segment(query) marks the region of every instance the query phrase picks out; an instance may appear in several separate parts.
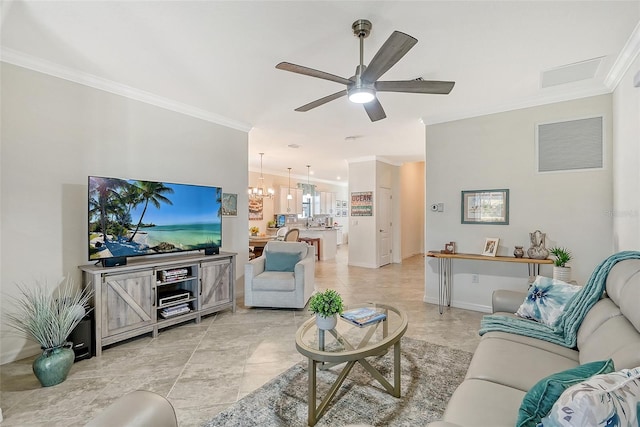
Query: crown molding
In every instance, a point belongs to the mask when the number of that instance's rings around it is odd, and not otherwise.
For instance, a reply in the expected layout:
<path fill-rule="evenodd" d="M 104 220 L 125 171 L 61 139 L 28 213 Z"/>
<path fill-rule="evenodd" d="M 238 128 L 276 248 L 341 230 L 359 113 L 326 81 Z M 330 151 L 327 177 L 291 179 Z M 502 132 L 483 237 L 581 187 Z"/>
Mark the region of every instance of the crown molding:
<path fill-rule="evenodd" d="M 0 53 L 0 61 L 28 69 L 121 96 L 172 111 L 248 133 L 253 128 L 250 124 L 235 120 L 192 106 L 166 98 L 103 78 L 67 67 L 8 48 L 1 48 Z"/>
<path fill-rule="evenodd" d="M 616 89 L 618 85 L 631 65 L 633 63 L 640 53 L 640 22 L 639 22 L 624 46 L 610 70 L 604 81 L 604 83 L 612 93 Z"/>
<path fill-rule="evenodd" d="M 605 85 L 597 88 L 578 89 L 558 94 L 538 96 L 523 102 L 510 103 L 500 104 L 484 108 L 472 110 L 451 114 L 445 114 L 423 117 L 419 120 L 425 125 L 432 125 L 493 114 L 550 104 L 574 100 L 593 96 L 597 96 L 612 93 Z"/>

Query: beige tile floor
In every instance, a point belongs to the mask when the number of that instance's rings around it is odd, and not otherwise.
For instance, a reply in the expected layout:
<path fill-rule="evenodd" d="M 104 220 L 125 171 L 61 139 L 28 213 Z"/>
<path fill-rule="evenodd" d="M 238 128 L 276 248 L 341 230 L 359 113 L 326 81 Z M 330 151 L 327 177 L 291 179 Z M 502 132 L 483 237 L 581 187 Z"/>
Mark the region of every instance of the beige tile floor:
<path fill-rule="evenodd" d="M 189 323 L 160 332 L 158 338 L 144 336 L 107 348 L 100 358 L 93 358 L 75 363 L 66 382 L 53 387 L 41 388 L 30 370 L 33 357 L 0 366 L 0 403 L 4 416 L 1 426 L 71 426 L 82 425 L 95 414 L 120 396 L 137 389 L 151 390 L 167 397 L 174 406 L 181 426 L 198 426 L 228 406 L 303 359 L 295 348 L 294 335 L 298 326 L 311 315 L 307 310 L 271 310 L 246 308 L 240 295 L 236 314 L 227 311 L 207 317 L 199 324 Z M 423 302 L 424 276 L 424 257 L 413 256 L 400 264 L 392 264 L 379 269 L 370 269 L 347 266 L 347 248 L 342 246 L 335 261 L 318 261 L 316 271 L 316 289 L 334 288 L 341 293 L 347 304 L 363 301 L 382 301 L 394 304 L 408 311 L 409 327 L 406 336 L 470 351 L 474 350 L 479 340 L 477 333 L 481 313 L 452 308 L 439 315 L 437 307 Z"/>

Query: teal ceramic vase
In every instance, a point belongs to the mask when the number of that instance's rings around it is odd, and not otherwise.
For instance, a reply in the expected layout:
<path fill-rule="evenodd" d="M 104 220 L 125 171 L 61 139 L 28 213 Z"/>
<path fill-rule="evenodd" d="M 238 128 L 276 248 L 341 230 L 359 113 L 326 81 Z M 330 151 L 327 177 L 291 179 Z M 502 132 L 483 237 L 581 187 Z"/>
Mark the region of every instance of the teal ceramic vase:
<path fill-rule="evenodd" d="M 43 387 L 53 386 L 61 383 L 66 380 L 68 374 L 74 362 L 75 355 L 72 349 L 66 346 L 56 347 L 57 348 L 45 349 L 43 352 L 33 363 L 33 372 Z"/>

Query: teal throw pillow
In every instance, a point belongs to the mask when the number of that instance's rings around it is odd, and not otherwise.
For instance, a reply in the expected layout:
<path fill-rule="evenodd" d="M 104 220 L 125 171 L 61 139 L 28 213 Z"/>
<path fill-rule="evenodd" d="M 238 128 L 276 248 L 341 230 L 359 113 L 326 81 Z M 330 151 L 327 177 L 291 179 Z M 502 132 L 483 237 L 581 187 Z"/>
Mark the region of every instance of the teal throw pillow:
<path fill-rule="evenodd" d="M 265 271 L 278 271 L 293 272 L 295 266 L 300 259 L 300 253 L 280 252 L 267 252 L 266 256 L 265 267 Z"/>
<path fill-rule="evenodd" d="M 553 328 L 558 323 L 564 311 L 565 307 L 569 302 L 582 288 L 581 286 L 572 285 L 562 281 L 542 276 L 538 276 L 530 288 L 526 298 L 515 314 L 521 317 L 537 321 Z"/>
<path fill-rule="evenodd" d="M 554 404 L 560 397 L 565 390 L 573 385 L 578 384 L 590 378 L 595 375 L 610 373 L 614 371 L 614 362 L 610 359 L 606 361 L 599 361 L 587 363 L 561 372 L 556 373 L 542 379 L 531 388 L 525 396 L 519 409 L 516 427 L 535 427 L 551 410 Z"/>

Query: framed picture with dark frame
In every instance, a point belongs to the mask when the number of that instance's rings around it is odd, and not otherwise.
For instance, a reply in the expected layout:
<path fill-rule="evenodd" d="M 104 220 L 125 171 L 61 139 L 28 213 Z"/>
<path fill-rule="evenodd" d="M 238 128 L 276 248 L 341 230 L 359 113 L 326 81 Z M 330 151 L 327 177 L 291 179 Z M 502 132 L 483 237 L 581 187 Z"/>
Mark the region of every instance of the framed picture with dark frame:
<path fill-rule="evenodd" d="M 490 190 L 474 190 L 461 192 L 461 224 L 478 224 L 509 225 L 509 189 L 492 189 Z"/>

